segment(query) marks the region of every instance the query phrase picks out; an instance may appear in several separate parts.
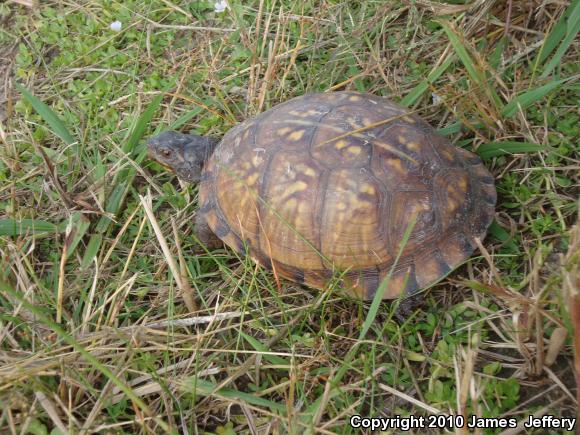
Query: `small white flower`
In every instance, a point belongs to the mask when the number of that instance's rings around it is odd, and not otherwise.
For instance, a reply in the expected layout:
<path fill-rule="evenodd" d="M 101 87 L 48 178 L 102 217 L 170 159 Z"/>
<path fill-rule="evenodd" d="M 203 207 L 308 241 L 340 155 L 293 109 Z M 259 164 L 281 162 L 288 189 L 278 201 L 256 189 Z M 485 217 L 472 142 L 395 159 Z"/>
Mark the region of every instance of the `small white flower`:
<path fill-rule="evenodd" d="M 432 93 L 432 96 L 433 104 L 436 105 L 443 103 L 443 98 L 442 98 L 438 95 L 436 93 Z"/>
<path fill-rule="evenodd" d="M 122 23 L 119 21 L 115 21 L 110 24 L 110 29 L 116 32 L 120 32 L 122 28 Z"/>
<path fill-rule="evenodd" d="M 225 11 L 228 7 L 226 0 L 217 0 L 214 5 L 216 14 L 217 13 L 221 13 Z"/>

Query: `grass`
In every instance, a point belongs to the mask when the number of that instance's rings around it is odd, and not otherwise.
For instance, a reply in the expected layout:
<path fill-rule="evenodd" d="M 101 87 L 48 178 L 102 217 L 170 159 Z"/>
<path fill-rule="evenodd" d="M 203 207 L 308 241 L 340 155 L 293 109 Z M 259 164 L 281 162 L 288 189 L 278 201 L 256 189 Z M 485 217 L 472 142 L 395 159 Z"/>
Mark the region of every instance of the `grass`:
<path fill-rule="evenodd" d="M 574 342 L 579 350 L 578 235 L 577 212 L 580 126 L 578 40 L 580 2 L 407 2 L 231 1 L 225 13 L 215 14 L 213 2 L 83 0 L 79 2 L 44 1 L 28 7 L 18 2 L 0 3 L 0 234 L 0 433 L 340 433 L 357 432 L 347 425 L 352 415 L 377 417 L 444 414 L 512 417 L 521 422 L 531 415 L 577 416 L 579 362 L 574 370 Z M 342 89 L 364 91 L 389 97 L 414 110 L 458 145 L 479 153 L 496 178 L 498 201 L 495 221 L 477 253 L 465 264 L 420 296 L 419 307 L 403 321 L 396 320 L 394 304 L 363 303 L 342 297 L 331 282 L 328 292 L 318 292 L 280 279 L 229 249 L 199 252 L 192 228 L 198 187 L 185 185 L 145 157 L 144 138 L 168 128 L 220 136 L 237 123 L 299 94 Z M 120 33 L 108 27 L 117 19 L 123 24 Z M 474 433 L 499 433 L 503 430 L 479 429 Z"/>

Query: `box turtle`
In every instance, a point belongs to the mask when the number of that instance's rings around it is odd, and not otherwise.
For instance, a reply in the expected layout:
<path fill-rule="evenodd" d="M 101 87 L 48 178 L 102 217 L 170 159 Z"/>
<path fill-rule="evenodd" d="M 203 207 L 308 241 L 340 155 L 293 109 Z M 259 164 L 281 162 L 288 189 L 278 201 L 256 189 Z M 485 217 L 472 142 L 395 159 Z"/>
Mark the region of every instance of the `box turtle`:
<path fill-rule="evenodd" d="M 149 140 L 149 154 L 184 180 L 199 184 L 199 209 L 196 219 L 196 231 L 200 240 L 212 249 L 221 241 L 236 251 L 249 254 L 255 261 L 287 279 L 316 288 L 324 288 L 333 277 L 339 277 L 346 292 L 364 299 L 372 299 L 382 281 L 393 271 L 382 298 L 389 299 L 413 293 L 432 285 L 468 258 L 476 247 L 475 238 L 483 238 L 493 218 L 496 199 L 494 179 L 476 155 L 453 145 L 420 118 L 384 98 L 356 92 L 313 93 L 292 99 L 234 127 L 219 141 L 210 138 L 167 131 Z M 406 244 L 401 248 L 401 242 L 410 222 L 415 222 Z"/>

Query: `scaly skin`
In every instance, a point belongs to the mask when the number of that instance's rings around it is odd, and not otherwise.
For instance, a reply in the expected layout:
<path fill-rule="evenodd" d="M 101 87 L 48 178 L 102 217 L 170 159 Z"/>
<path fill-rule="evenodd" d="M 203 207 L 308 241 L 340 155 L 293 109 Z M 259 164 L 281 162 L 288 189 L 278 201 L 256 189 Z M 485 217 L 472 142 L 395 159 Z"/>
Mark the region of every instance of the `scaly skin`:
<path fill-rule="evenodd" d="M 168 131 L 148 140 L 148 153 L 150 157 L 177 174 L 182 179 L 193 184 L 198 183 L 201 179 L 204 165 L 213 152 L 219 141 L 213 138 Z M 207 249 L 212 250 L 223 246 L 223 242 L 219 239 L 209 227 L 207 222 L 201 213 L 196 215 L 194 231 L 198 239 Z"/>

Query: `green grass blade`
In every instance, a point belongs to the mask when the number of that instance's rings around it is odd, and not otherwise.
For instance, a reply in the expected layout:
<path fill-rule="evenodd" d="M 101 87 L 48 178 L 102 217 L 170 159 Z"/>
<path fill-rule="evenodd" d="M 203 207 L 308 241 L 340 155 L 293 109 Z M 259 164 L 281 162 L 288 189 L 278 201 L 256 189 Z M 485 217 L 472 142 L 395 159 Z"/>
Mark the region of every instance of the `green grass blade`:
<path fill-rule="evenodd" d="M 89 228 L 90 224 L 90 220 L 83 215 L 83 214 L 79 212 L 75 212 L 71 215 L 70 222 L 71 231 L 67 239 L 67 260 L 73 254 L 80 241 L 84 236 Z"/>
<path fill-rule="evenodd" d="M 269 348 L 265 346 L 258 340 L 242 331 L 239 331 L 240 335 L 257 351 L 264 352 L 268 352 Z M 266 353 L 263 354 L 263 358 L 272 364 L 279 365 L 290 365 L 289 361 L 279 356 L 275 355 L 270 355 Z"/>
<path fill-rule="evenodd" d="M 119 212 L 128 193 L 136 174 L 136 170 L 133 166 L 119 173 L 118 174 L 114 181 L 115 186 L 108 198 L 105 209 L 109 213 L 115 215 Z M 105 215 L 101 217 L 96 226 L 96 231 L 103 233 L 107 230 L 111 222 L 111 218 Z M 140 153 L 134 158 L 135 164 L 140 164 L 143 160 L 147 152 L 145 147 L 134 150 Z"/>
<path fill-rule="evenodd" d="M 67 225 L 57 225 L 47 221 L 31 219 L 0 219 L 0 236 L 36 235 L 60 233 L 65 231 Z"/>
<path fill-rule="evenodd" d="M 103 238 L 101 233 L 95 233 L 90 238 L 84 254 L 81 263 L 81 268 L 86 268 L 92 263 L 98 252 L 102 242 Z"/>
<path fill-rule="evenodd" d="M 129 154 L 132 153 L 136 146 L 142 138 L 150 123 L 163 98 L 164 94 L 162 93 L 154 98 L 139 118 L 137 118 L 130 131 L 126 139 L 124 146 L 122 147 L 123 151 Z"/>
<path fill-rule="evenodd" d="M 450 136 L 456 134 L 460 132 L 462 128 L 462 124 L 463 125 L 460 120 L 446 127 L 441 128 L 437 129 L 437 132 L 441 135 L 446 136 Z"/>
<path fill-rule="evenodd" d="M 50 127 L 53 133 L 60 137 L 68 146 L 76 142 L 76 141 L 63 122 L 52 109 L 34 95 L 27 89 L 16 82 L 15 87 L 31 104 L 35 110 L 47 123 Z"/>
<path fill-rule="evenodd" d="M 546 150 L 548 146 L 528 142 L 507 141 L 503 142 L 493 142 L 480 145 L 477 149 L 477 154 L 484 159 L 489 159 L 497 156 L 536 152 Z"/>
<path fill-rule="evenodd" d="M 481 86 L 483 86 L 485 82 L 484 78 L 476 68 L 474 61 L 469 54 L 467 49 L 464 45 L 455 31 L 447 22 L 441 22 L 442 26 L 455 51 L 466 69 L 468 74 L 475 83 Z"/>
<path fill-rule="evenodd" d="M 136 163 L 140 163 L 146 154 L 146 150 L 137 146 L 148 127 L 165 94 L 161 93 L 154 98 L 147 107 L 145 111 L 137 118 L 128 135 L 122 150 L 129 155 L 133 154 Z M 132 167 L 128 169 L 118 172 L 113 181 L 114 187 L 112 192 L 107 199 L 106 211 L 114 215 L 118 213 L 131 186 L 136 173 L 136 169 Z M 108 216 L 102 216 L 97 225 L 96 230 L 100 232 L 105 232 L 109 227 L 111 220 Z"/>
<path fill-rule="evenodd" d="M 520 105 L 522 109 L 524 109 L 536 102 L 540 100 L 550 92 L 557 89 L 563 84 L 570 79 L 568 78 L 552 82 L 521 94 L 517 96 L 502 108 L 502 115 L 505 117 L 510 117 L 515 115 Z"/>
<path fill-rule="evenodd" d="M 170 131 L 171 130 L 177 130 L 189 121 L 195 116 L 202 112 L 203 109 L 200 107 L 195 107 L 195 108 L 189 111 L 182 115 L 169 126 Z"/>
<path fill-rule="evenodd" d="M 216 391 L 214 390 L 218 385 L 209 381 L 193 377 L 190 377 L 182 388 L 186 391 L 190 391 L 194 390 L 197 395 L 204 396 L 212 395 L 247 403 L 251 405 L 265 407 L 282 414 L 286 414 L 286 407 L 283 405 L 251 394 L 236 390 L 227 388 L 223 388 Z"/>
<path fill-rule="evenodd" d="M 519 248 L 518 248 L 517 244 L 509 233 L 503 228 L 494 220 L 490 226 L 488 230 L 489 236 L 493 237 L 501 242 L 501 246 L 503 246 L 507 249 L 513 252 L 517 252 Z"/>
<path fill-rule="evenodd" d="M 557 22 L 552 29 L 549 34 L 544 40 L 544 42 L 538 53 L 534 62 L 534 66 L 542 64 L 556 48 L 557 46 L 566 35 L 566 23 L 567 15 L 568 14 L 564 13 Z"/>
<path fill-rule="evenodd" d="M 402 238 L 400 248 L 394 263 L 389 274 L 387 276 L 381 283 L 374 297 L 362 328 L 358 338 L 359 341 L 363 340 L 374 321 L 378 312 L 378 310 L 382 301 L 383 295 L 390 281 L 390 279 L 408 242 L 411 234 L 416 222 L 416 219 L 412 219 L 409 223 Z"/>
<path fill-rule="evenodd" d="M 461 282 L 468 287 L 479 292 L 483 294 L 490 294 L 488 287 L 487 287 L 481 283 L 473 280 L 465 280 Z"/>
<path fill-rule="evenodd" d="M 544 78 L 548 76 L 556 66 L 560 64 L 564 55 L 574 41 L 580 29 L 580 0 L 577 0 L 571 3 L 565 13 L 566 16 L 569 10 L 570 12 L 566 22 L 566 32 L 564 38 L 549 63 L 545 66 L 540 78 Z M 560 33 L 556 36 L 561 39 Z"/>
<path fill-rule="evenodd" d="M 106 204 L 105 208 L 107 212 L 114 214 L 120 209 L 121 203 L 125 193 L 125 184 L 117 184 L 113 189 L 108 198 Z M 111 218 L 109 216 L 103 215 L 100 219 L 96 226 L 95 230 L 101 233 L 106 232 L 111 222 Z"/>
<path fill-rule="evenodd" d="M 495 48 L 491 54 L 490 54 L 488 62 L 492 68 L 497 69 L 500 64 L 502 56 L 508 43 L 508 39 L 504 36 L 503 36 L 497 43 Z"/>
<path fill-rule="evenodd" d="M 407 107 L 415 103 L 423 94 L 423 93 L 429 89 L 429 84 L 433 83 L 448 69 L 454 59 L 451 57 L 443 63 L 443 64 L 436 68 L 431 71 L 426 79 L 421 82 L 410 92 L 401 100 L 400 105 Z"/>

